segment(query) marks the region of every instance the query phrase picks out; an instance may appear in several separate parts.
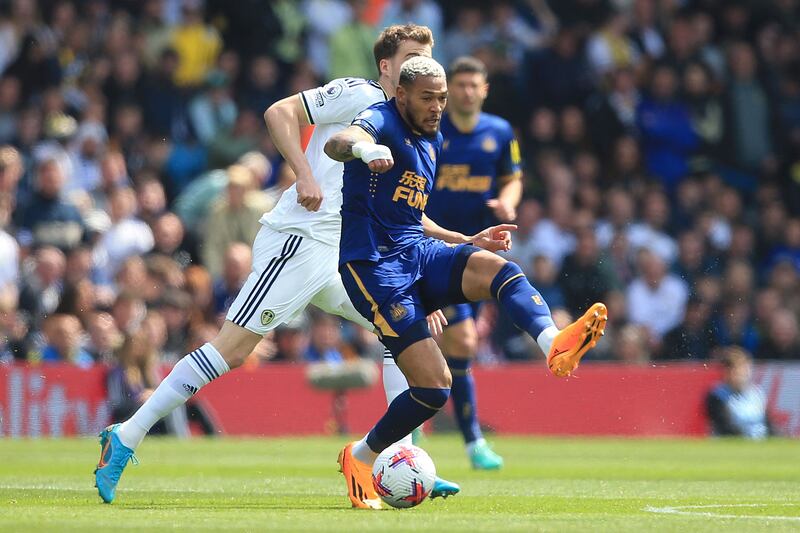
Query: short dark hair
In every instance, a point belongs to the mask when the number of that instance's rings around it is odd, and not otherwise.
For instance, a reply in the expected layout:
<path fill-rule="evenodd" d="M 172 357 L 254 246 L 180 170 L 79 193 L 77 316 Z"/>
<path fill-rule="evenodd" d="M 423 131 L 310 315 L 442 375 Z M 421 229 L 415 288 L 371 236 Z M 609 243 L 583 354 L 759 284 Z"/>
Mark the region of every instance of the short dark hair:
<path fill-rule="evenodd" d="M 455 75 L 465 73 L 480 73 L 484 78 L 488 78 L 488 72 L 484 63 L 480 60 L 471 56 L 462 56 L 455 59 L 451 64 L 448 71 L 448 81 L 452 79 Z"/>
<path fill-rule="evenodd" d="M 380 61 L 384 59 L 388 59 L 395 55 L 401 43 L 408 40 L 412 40 L 424 45 L 427 44 L 432 47 L 434 44 L 434 39 L 431 31 L 428 27 L 414 24 L 405 24 L 401 25 L 393 25 L 386 28 L 381 32 L 376 41 L 373 50 L 375 62 L 380 74 Z"/>

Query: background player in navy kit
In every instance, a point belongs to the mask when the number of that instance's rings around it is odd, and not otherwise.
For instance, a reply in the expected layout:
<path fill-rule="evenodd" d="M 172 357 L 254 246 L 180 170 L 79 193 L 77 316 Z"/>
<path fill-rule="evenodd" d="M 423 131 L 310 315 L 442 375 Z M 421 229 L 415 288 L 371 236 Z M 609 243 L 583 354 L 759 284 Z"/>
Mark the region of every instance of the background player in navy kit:
<path fill-rule="evenodd" d="M 506 120 L 480 111 L 488 93 L 487 72 L 483 63 L 473 57 L 462 57 L 455 60 L 448 71 L 448 105 L 441 122 L 443 145 L 437 166 L 437 176 L 424 213 L 438 225 L 469 235 L 498 222 L 513 222 L 522 193 L 520 150 L 511 126 Z M 482 435 L 477 415 L 475 386 L 470 366 L 477 352 L 478 335 L 475 323 L 480 303 L 453 305 L 443 310 L 449 323 L 439 343 L 453 377 L 451 393 L 455 416 L 464 439 L 472 466 L 479 469 L 495 469 L 502 467 L 503 459 L 490 449 Z"/>
<path fill-rule="evenodd" d="M 527 280 L 518 266 L 491 252 L 510 248 L 510 225 L 493 227 L 472 238 L 440 227 L 423 214 L 431 190 L 442 141 L 438 126 L 448 97 L 444 69 L 430 57 L 413 57 L 402 65 L 395 99 L 371 106 L 355 118 L 352 126 L 330 137 L 324 151 L 334 160 L 345 162 L 339 268 L 348 294 L 357 310 L 373 322 L 408 381 L 409 389 L 400 394 L 365 438 L 345 446 L 339 457 L 352 503 L 377 496 L 371 486 L 371 466 L 378 454 L 435 414 L 448 400 L 452 379 L 446 363 L 428 328 L 425 310 L 494 297 L 517 326 L 531 334 L 548 355 L 548 365 L 554 374 L 567 377 L 603 332 L 607 316 L 605 305 L 596 303 L 580 319 L 560 332 L 555 326 L 545 301 Z"/>

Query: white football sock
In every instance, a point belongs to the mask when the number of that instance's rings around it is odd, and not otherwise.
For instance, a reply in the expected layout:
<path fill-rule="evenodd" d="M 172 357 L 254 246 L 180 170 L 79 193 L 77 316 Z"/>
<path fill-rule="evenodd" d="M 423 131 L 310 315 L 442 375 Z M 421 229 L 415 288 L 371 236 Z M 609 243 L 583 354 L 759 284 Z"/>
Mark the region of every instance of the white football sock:
<path fill-rule="evenodd" d="M 368 436 L 364 436 L 363 438 L 353 445 L 352 452 L 353 456 L 358 460 L 368 465 L 372 465 L 379 454 L 373 451 L 368 445 L 366 441 Z"/>
<path fill-rule="evenodd" d="M 208 383 L 230 370 L 223 358 L 211 344 L 207 343 L 202 347 L 181 359 L 151 395 L 132 417 L 120 425 L 118 435 L 122 444 L 131 449 L 138 447 L 151 427 L 162 418 L 184 403 Z"/>
<path fill-rule="evenodd" d="M 472 454 L 474 449 L 479 445 L 483 445 L 487 441 L 482 437 L 466 444 L 466 450 L 469 457 L 471 457 Z"/>
<path fill-rule="evenodd" d="M 397 396 L 409 388 L 407 381 L 404 375 L 392 358 L 388 348 L 384 354 L 383 377 L 383 384 L 387 400 L 387 405 L 391 404 Z M 412 446 L 412 435 L 408 434 L 397 442 L 397 444 Z"/>
<path fill-rule="evenodd" d="M 551 326 L 544 329 L 537 337 L 536 341 L 546 357 L 549 355 L 553 340 L 561 331 L 555 326 Z"/>

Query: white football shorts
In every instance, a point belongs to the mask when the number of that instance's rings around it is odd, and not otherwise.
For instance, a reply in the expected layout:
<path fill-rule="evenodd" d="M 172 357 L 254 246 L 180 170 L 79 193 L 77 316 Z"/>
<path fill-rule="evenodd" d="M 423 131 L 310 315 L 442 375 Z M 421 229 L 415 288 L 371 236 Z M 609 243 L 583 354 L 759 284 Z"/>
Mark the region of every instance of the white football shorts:
<path fill-rule="evenodd" d="M 357 311 L 350 301 L 338 272 L 339 248 L 304 236 L 274 230 L 264 225 L 257 234 L 253 247 L 253 268 L 244 285 L 229 309 L 226 319 L 253 332 L 262 335 L 288 321 L 303 311 L 308 304 L 312 304 L 329 313 L 337 315 L 373 331 L 375 327 Z"/>

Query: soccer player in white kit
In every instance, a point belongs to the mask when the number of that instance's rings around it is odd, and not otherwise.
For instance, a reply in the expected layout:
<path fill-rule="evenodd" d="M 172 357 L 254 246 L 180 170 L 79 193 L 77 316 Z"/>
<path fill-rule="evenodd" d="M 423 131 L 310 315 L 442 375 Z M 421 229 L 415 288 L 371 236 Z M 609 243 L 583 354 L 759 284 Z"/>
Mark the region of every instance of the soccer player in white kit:
<path fill-rule="evenodd" d="M 159 420 L 184 403 L 208 383 L 242 364 L 267 332 L 301 312 L 309 303 L 374 331 L 374 326 L 360 315 L 349 300 L 337 270 L 343 164 L 327 157 L 323 150 L 327 138 L 348 126 L 357 114 L 373 104 L 391 98 L 398 83 L 401 64 L 410 57 L 430 54 L 434 39 L 428 27 L 409 24 L 385 28 L 375 44 L 375 54 L 380 74 L 379 82 L 355 78 L 343 78 L 279 101 L 266 111 L 265 118 L 275 144 L 297 176 L 297 182 L 284 193 L 275 208 L 260 219 L 263 225 L 254 242 L 252 272 L 230 308 L 220 332 L 213 340 L 181 359 L 148 399 L 129 420 L 108 427 L 101 434 L 101 457 L 94 474 L 99 494 L 107 504 L 113 501 L 117 484 L 124 468 L 150 428 Z M 384 370 L 384 385 L 389 403 L 409 386 L 391 358 L 386 358 Z M 315 130 L 304 154 L 300 143 L 300 126 L 314 124 Z M 458 486 L 440 479 L 439 496 L 458 493 Z M 492 241 L 488 230 L 471 238 L 479 245 L 484 241 Z M 433 237 L 443 230 L 433 223 L 429 229 Z"/>

